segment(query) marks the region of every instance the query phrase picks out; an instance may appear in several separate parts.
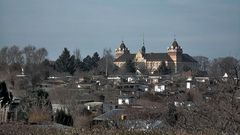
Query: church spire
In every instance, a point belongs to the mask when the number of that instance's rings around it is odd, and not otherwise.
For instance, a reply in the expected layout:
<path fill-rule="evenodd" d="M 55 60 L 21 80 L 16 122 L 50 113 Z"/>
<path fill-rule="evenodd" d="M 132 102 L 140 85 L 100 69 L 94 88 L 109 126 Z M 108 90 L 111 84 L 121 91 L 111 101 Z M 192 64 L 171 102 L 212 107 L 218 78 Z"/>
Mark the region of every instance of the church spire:
<path fill-rule="evenodd" d="M 144 38 L 144 32 L 143 35 L 143 40 L 142 44 L 141 53 L 144 54 L 146 53 L 145 43 Z"/>
<path fill-rule="evenodd" d="M 144 37 L 144 32 L 143 35 L 143 46 L 145 46 Z"/>

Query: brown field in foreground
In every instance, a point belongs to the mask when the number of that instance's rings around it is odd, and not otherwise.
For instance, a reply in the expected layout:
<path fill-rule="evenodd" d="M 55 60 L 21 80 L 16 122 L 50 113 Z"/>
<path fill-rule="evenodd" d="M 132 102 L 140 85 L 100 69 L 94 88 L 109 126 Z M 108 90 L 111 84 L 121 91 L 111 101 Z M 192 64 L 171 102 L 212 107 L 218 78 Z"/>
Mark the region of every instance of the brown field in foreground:
<path fill-rule="evenodd" d="M 192 132 L 190 133 L 184 130 L 178 129 L 170 129 L 167 131 L 152 130 L 144 131 L 131 131 L 124 129 L 106 129 L 102 128 L 86 129 L 79 129 L 61 125 L 59 124 L 54 124 L 34 125 L 30 125 L 19 123 L 4 123 L 0 124 L 0 135 L 214 135 L 219 134 L 211 130 L 202 132 Z"/>

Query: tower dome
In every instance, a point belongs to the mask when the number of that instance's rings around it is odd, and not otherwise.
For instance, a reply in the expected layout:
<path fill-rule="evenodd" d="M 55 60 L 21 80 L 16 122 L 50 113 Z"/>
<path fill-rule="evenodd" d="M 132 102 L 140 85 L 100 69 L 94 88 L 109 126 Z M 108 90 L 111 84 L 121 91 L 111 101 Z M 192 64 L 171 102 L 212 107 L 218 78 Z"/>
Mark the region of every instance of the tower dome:
<path fill-rule="evenodd" d="M 145 46 L 142 46 L 141 51 L 141 53 L 145 54 L 146 53 L 146 49 Z"/>
<path fill-rule="evenodd" d="M 174 40 L 174 42 L 172 44 L 173 48 L 179 47 L 179 46 L 176 40 Z"/>
<path fill-rule="evenodd" d="M 126 48 L 125 43 L 124 45 L 124 41 L 122 41 L 122 44 L 121 42 L 120 47 L 122 50 Z"/>
<path fill-rule="evenodd" d="M 121 55 L 125 54 L 129 54 L 130 52 L 124 43 L 124 41 L 122 41 L 122 42 L 119 47 L 119 49 L 118 47 L 115 51 L 115 58 L 119 58 Z"/>
<path fill-rule="evenodd" d="M 179 45 L 176 40 L 175 38 L 174 40 L 170 47 L 168 48 L 168 52 L 178 52 L 182 53 L 182 47 L 180 46 Z"/>

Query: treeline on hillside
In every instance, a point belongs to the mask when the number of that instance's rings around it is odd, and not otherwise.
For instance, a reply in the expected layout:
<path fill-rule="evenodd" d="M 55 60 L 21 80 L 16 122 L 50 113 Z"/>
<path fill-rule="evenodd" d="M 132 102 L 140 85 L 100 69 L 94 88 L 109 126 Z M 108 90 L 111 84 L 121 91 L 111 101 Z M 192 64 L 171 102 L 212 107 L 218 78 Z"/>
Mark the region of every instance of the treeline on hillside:
<path fill-rule="evenodd" d="M 111 49 L 105 49 L 104 48 L 102 58 L 97 51 L 91 55 L 87 55 L 85 58 L 81 59 L 80 49 L 76 49 L 72 54 L 67 48 L 64 48 L 58 59 L 54 61 L 50 61 L 47 57 L 48 53 L 47 49 L 43 48 L 38 48 L 32 45 L 29 45 L 25 47 L 21 48 L 15 45 L 13 46 L 0 48 L 0 73 L 1 71 L 0 78 L 3 80 L 9 80 L 14 87 L 14 81 L 17 74 L 21 74 L 23 68 L 25 74 L 28 75 L 33 85 L 37 84 L 51 75 L 67 74 L 72 75 L 78 75 L 84 73 L 102 75 L 112 74 L 114 72 L 126 72 L 123 70 L 119 70 L 113 63 L 114 57 L 113 57 Z M 131 68 L 129 71 L 132 71 Z M 127 69 L 129 68 L 124 68 Z"/>
<path fill-rule="evenodd" d="M 18 46 L 14 45 L 9 47 L 4 47 L 0 49 L 0 64 L 1 64 L 0 68 L 3 69 L 7 68 L 11 71 L 16 70 L 21 70 L 21 68 L 25 68 L 24 69 L 30 65 L 39 65 L 44 64 L 42 65 L 50 66 L 56 71 L 60 73 L 68 73 L 72 75 L 77 72 L 85 72 L 94 71 L 95 74 L 106 74 L 106 71 L 110 74 L 115 71 L 118 70 L 116 66 L 115 67 L 113 63 L 114 57 L 111 50 L 112 49 L 105 49 L 104 48 L 102 57 L 101 58 L 98 52 L 96 52 L 91 55 L 87 55 L 85 58 L 81 59 L 80 49 L 76 49 L 71 55 L 71 52 L 66 48 L 65 47 L 57 60 L 53 61 L 48 60 L 47 55 L 48 57 L 48 53 L 47 49 L 43 48 L 36 48 L 35 46 L 31 45 L 25 46 L 27 47 L 19 48 Z M 126 64 L 125 70 L 121 70 L 121 72 L 131 72 L 133 73 L 137 70 L 132 66 L 133 62 L 132 61 L 130 65 Z M 26 72 L 28 72 L 27 69 Z"/>

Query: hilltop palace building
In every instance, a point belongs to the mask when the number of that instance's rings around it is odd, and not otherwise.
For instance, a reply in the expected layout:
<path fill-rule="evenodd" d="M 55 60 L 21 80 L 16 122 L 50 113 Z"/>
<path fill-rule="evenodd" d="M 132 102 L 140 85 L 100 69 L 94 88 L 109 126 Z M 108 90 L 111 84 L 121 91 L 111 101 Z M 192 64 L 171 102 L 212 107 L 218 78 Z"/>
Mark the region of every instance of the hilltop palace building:
<path fill-rule="evenodd" d="M 137 68 L 145 67 L 149 72 L 153 72 L 157 70 L 160 65 L 164 62 L 165 62 L 165 64 L 171 71 L 176 73 L 183 70 L 184 66 L 186 66 L 192 69 L 197 69 L 197 61 L 193 59 L 190 55 L 186 54 L 183 53 L 183 51 L 182 47 L 178 45 L 178 44 L 175 38 L 174 40 L 170 47 L 169 46 L 166 53 L 146 53 L 146 49 L 143 41 L 143 45 L 140 51 L 134 54 L 130 53 L 130 51 L 126 46 L 123 41 L 120 45 L 120 47 L 115 50 L 115 57 L 114 64 L 119 67 L 121 68 L 128 60 L 134 61 Z"/>

